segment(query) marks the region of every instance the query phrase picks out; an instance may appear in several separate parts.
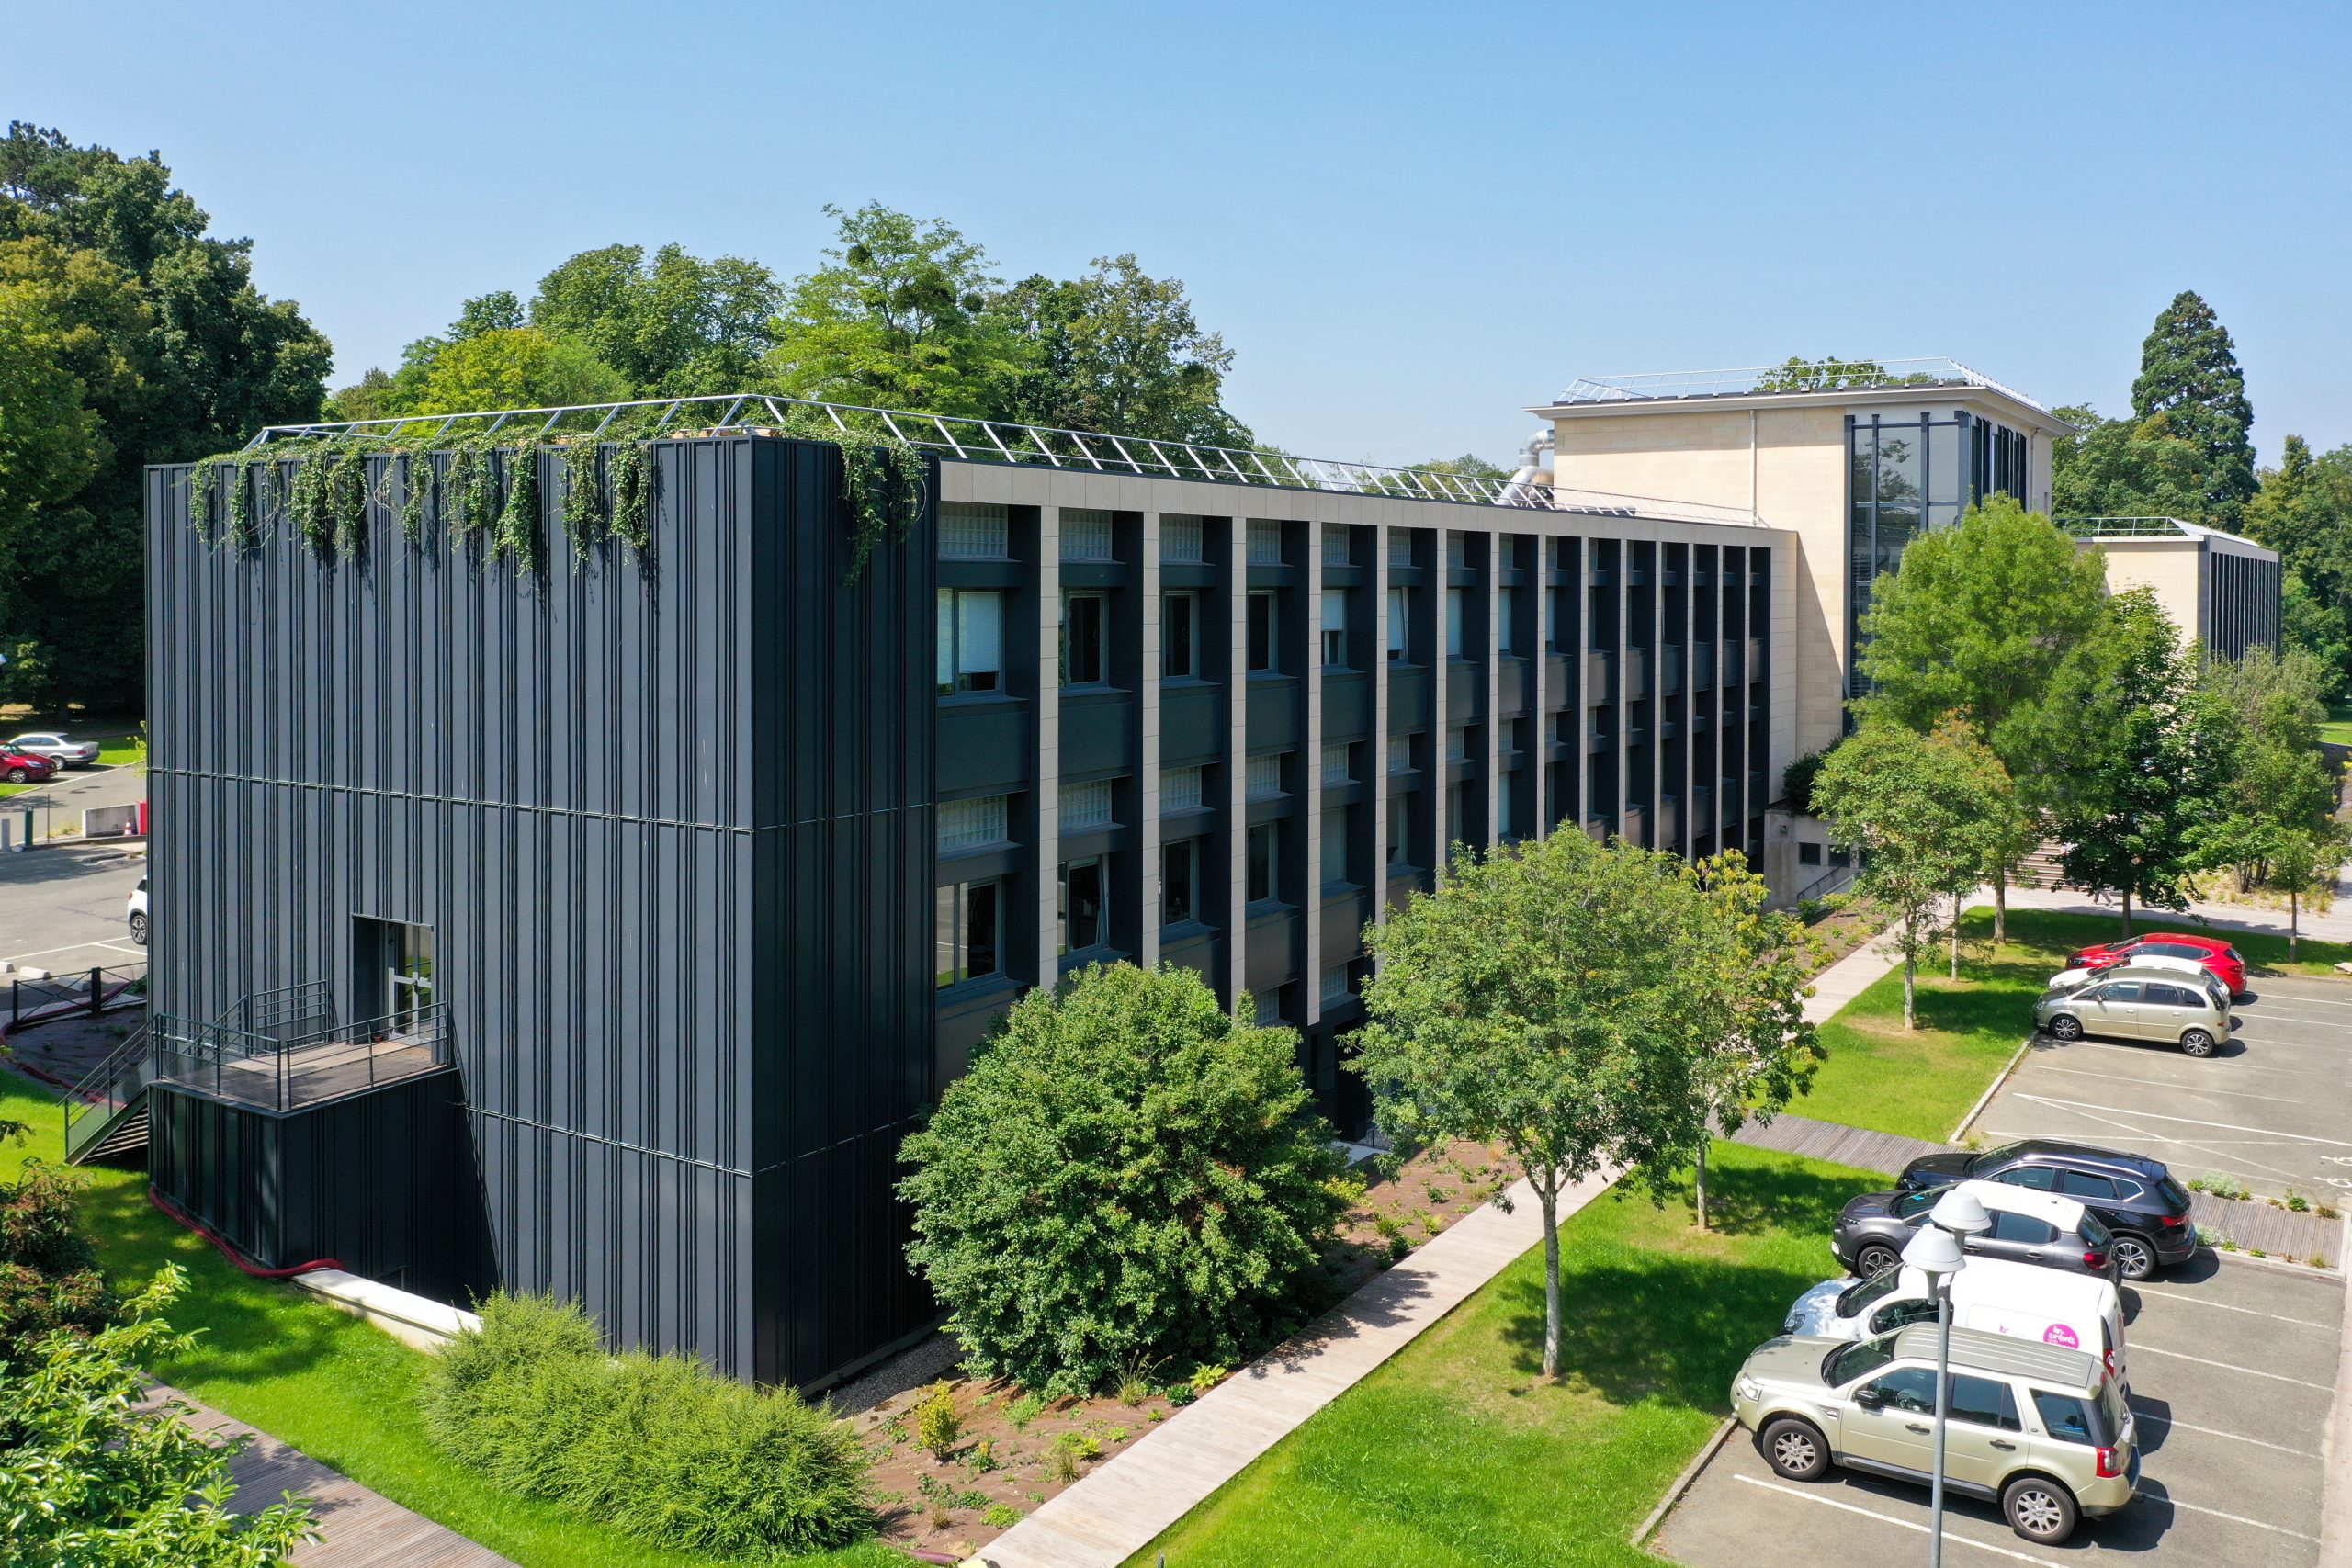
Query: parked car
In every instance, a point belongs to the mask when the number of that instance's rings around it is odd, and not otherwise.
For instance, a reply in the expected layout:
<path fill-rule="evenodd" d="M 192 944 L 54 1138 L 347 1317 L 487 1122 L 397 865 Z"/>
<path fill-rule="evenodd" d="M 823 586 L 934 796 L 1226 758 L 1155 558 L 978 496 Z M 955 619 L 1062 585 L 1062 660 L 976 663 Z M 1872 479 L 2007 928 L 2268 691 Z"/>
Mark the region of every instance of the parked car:
<path fill-rule="evenodd" d="M 2124 1322 L 2119 1292 L 2113 1281 L 1996 1258 L 1971 1258 L 1951 1282 L 1953 1326 L 2011 1336 L 2097 1355 L 2113 1376 L 2126 1377 Z M 1927 1274 L 1905 1264 L 1857 1283 L 1844 1277 L 1822 1281 L 1798 1297 L 1783 1323 L 1784 1334 L 1848 1340 L 1871 1338 L 1917 1324 L 1937 1322 L 1938 1304 Z"/>
<path fill-rule="evenodd" d="M 2228 988 L 2233 998 L 2247 995 L 2245 965 L 2242 957 L 2229 942 L 2217 939 L 2167 932 L 2131 938 L 2115 942 L 2086 947 L 2070 955 L 2066 967 L 2107 967 L 2123 962 L 2153 957 L 2178 958 L 2197 962 L 2211 970 Z"/>
<path fill-rule="evenodd" d="M 96 762 L 100 753 L 100 748 L 96 742 L 75 742 L 59 732 L 28 732 L 13 738 L 5 744 L 7 750 L 34 753 L 50 758 L 62 768 L 85 767 Z"/>
<path fill-rule="evenodd" d="M 2017 1534 L 2048 1547 L 2068 1540 L 2080 1517 L 2110 1515 L 2132 1500 L 2139 1474 L 2135 1424 L 2120 1381 L 2083 1352 L 1958 1327 L 1951 1334 L 1945 1484 L 1954 1493 L 1996 1502 Z M 1939 1336 L 1933 1325 L 1853 1343 L 1783 1336 L 1752 1351 L 1733 1382 L 1731 1404 L 1777 1474 L 1797 1483 L 1817 1480 L 1834 1464 L 1924 1485 L 1929 1480 Z"/>
<path fill-rule="evenodd" d="M 2085 964 L 2062 970 L 2052 977 L 2045 988 L 2050 991 L 2072 991 L 2100 978 L 2130 974 L 2143 977 L 2180 976 L 2216 995 L 2220 1005 L 2226 1007 L 2232 998 L 2223 981 L 2199 961 L 2158 955 L 2132 957 L 2127 962 L 2112 965 Z"/>
<path fill-rule="evenodd" d="M 2227 1003 L 2201 986 L 2164 971 L 2140 972 L 2128 964 L 2102 975 L 2097 982 L 2067 991 L 2046 991 L 2034 1006 L 2035 1027 L 2064 1042 L 2090 1037 L 2174 1044 L 2189 1057 L 2207 1058 L 2231 1038 L 2232 1019 Z"/>
<path fill-rule="evenodd" d="M 2112 1237 L 2104 1224 L 2078 1201 L 2050 1192 L 1990 1180 L 1969 1180 L 1957 1185 L 1864 1194 L 1847 1202 L 1832 1232 L 1831 1247 L 1841 1265 L 1867 1279 L 1897 1265 L 1903 1248 L 1939 1199 L 1949 1190 L 1966 1190 L 1981 1199 L 1993 1223 L 1989 1231 L 1962 1239 L 1966 1253 L 2112 1278 L 2115 1266 L 2110 1252 Z"/>
<path fill-rule="evenodd" d="M 61 770 L 60 765 L 45 755 L 16 750 L 12 745 L 0 745 L 0 778 L 10 784 L 42 783 Z"/>
<path fill-rule="evenodd" d="M 2034 1139 L 2017 1142 L 1975 1154 L 1958 1151 L 1923 1156 L 1907 1166 L 1897 1180 L 1905 1190 L 1933 1190 L 1956 1180 L 1972 1179 L 2057 1193 L 2083 1203 L 2112 1235 L 2112 1251 L 2122 1278 L 2143 1280 L 2157 1269 L 2188 1261 L 2197 1247 L 2188 1192 L 2160 1161 L 2143 1156 L 2056 1140 Z"/>
<path fill-rule="evenodd" d="M 130 935 L 133 942 L 142 946 L 147 944 L 149 936 L 149 879 L 143 875 L 128 897 L 127 917 Z"/>

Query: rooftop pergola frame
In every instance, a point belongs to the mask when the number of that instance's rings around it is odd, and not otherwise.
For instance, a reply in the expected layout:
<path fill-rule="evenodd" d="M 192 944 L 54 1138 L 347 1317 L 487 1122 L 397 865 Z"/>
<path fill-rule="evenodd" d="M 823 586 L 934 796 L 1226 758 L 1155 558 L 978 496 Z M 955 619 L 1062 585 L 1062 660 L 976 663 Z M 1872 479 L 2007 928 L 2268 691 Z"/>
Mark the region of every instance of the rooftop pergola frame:
<path fill-rule="evenodd" d="M 257 457 L 273 443 L 346 438 L 424 446 L 460 436 L 506 435 L 514 442 L 565 443 L 583 439 L 655 439 L 728 432 L 839 435 L 854 440 L 892 439 L 955 459 L 1293 490 L 1380 495 L 1461 504 L 1760 526 L 1754 513 L 1742 508 L 1562 488 L 1520 480 L 1297 456 L 1266 448 L 1242 448 L 806 400 L 767 392 L 706 396 L 273 425 L 257 432 L 243 451 Z"/>

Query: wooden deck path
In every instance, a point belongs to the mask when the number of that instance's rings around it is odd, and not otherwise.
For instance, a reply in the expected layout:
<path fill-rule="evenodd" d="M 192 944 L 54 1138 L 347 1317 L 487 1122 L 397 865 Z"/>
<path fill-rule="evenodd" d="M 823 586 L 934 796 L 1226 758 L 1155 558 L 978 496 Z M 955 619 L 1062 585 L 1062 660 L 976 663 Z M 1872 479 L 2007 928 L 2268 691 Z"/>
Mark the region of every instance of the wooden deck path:
<path fill-rule="evenodd" d="M 1747 1122 L 1732 1140 L 1748 1145 L 1800 1155 L 1869 1171 L 1898 1173 L 1913 1159 L 1924 1154 L 1942 1152 L 1948 1145 L 1917 1139 L 1781 1113 L 1768 1125 Z"/>
<path fill-rule="evenodd" d="M 230 1461 L 230 1474 L 239 1488 L 231 1506 L 241 1512 L 257 1512 L 290 1493 L 309 1504 L 321 1539 L 298 1546 L 289 1560 L 302 1568 L 514 1568 L 509 1560 L 373 1492 L 284 1443 L 225 1416 L 167 1386 L 156 1385 L 156 1397 L 173 1399 L 188 1407 L 184 1418 L 198 1431 L 228 1435 L 253 1433 L 253 1440 Z"/>

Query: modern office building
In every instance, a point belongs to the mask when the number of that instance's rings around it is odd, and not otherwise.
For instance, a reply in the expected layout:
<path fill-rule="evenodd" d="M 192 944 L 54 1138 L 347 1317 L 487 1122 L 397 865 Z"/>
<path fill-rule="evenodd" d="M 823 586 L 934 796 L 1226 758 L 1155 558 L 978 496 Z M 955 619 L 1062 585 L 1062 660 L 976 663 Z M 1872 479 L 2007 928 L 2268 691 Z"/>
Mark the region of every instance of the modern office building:
<path fill-rule="evenodd" d="M 2237 535 L 2170 517 L 2064 517 L 2058 520 L 2086 549 L 2095 546 L 2105 555 L 2110 588 L 2148 587 L 2185 637 L 2199 640 L 2208 658 L 2239 659 L 2256 645 L 2278 650 L 2281 633 L 2281 562 L 2278 553 Z"/>
<path fill-rule="evenodd" d="M 560 459 L 541 456 L 549 562 L 533 574 L 446 536 L 403 536 L 396 459 L 374 457 L 365 547 L 329 559 L 279 521 L 242 551 L 190 529 L 187 468 L 151 469 L 153 1044 L 73 1140 L 93 1148 L 143 1115 L 157 1192 L 270 1268 L 321 1258 L 445 1300 L 501 1284 L 579 1297 L 623 1342 L 686 1349 L 748 1378 L 821 1384 L 928 1325 L 934 1310 L 903 1264 L 897 1147 L 1012 997 L 1088 962 L 1122 958 L 1193 966 L 1227 999 L 1299 1030 L 1302 1065 L 1332 1117 L 1352 1128 L 1365 1109 L 1338 1065 L 1362 975 L 1360 928 L 1429 879 L 1449 840 L 1492 843 L 1568 823 L 1692 854 L 1753 845 L 1793 734 L 1782 630 L 1792 615 L 1792 537 L 1739 509 L 1098 439 L 1099 461 L 1050 457 L 1053 435 L 933 421 L 924 513 L 852 580 L 837 449 L 721 422 L 654 446 L 653 547 L 579 558 L 560 527 Z"/>

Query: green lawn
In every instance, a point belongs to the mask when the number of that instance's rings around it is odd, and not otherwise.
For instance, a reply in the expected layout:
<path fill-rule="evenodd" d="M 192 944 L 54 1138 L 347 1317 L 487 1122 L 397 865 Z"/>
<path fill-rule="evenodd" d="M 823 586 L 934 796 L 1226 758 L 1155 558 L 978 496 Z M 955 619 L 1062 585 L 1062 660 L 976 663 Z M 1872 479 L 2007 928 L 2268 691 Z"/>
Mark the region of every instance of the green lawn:
<path fill-rule="evenodd" d="M 1721 1228 L 1702 1236 L 1690 1228 L 1687 1201 L 1658 1210 L 1641 1198 L 1603 1197 L 1563 1225 L 1564 1377 L 1556 1386 L 1541 1381 L 1542 1250 L 1534 1247 L 1459 1308 L 1289 1437 L 1130 1562 L 1148 1568 L 1164 1550 L 1170 1568 L 1327 1568 L 1330 1563 L 1407 1563 L 1419 1567 L 1657 1563 L 1625 1540 L 1725 1412 L 1729 1381 L 1752 1347 L 1775 1332 L 1792 1297 L 1836 1269 L 1824 1239 L 1841 1204 L 1883 1179 L 1789 1156 L 1721 1144 L 1711 1166 L 1711 1202 Z"/>
<path fill-rule="evenodd" d="M 2007 939 L 1996 950 L 1991 942 L 1991 910 L 1980 907 L 1963 919 L 1962 979 L 1946 980 L 1942 953 L 1918 976 L 1917 1032 L 1901 1028 L 1901 973 L 1892 972 L 1838 1011 L 1819 1032 L 1828 1054 L 1808 1095 L 1790 1108 L 1799 1115 L 1936 1141 L 1945 1139 L 2030 1032 L 2030 1005 L 2073 949 L 2118 936 L 2119 919 L 2017 909 L 2008 915 Z M 2296 963 L 2287 962 L 2285 936 L 2215 931 L 2233 942 L 2255 971 L 2321 974 L 2352 953 L 2346 945 L 2303 941 Z M 2134 932 L 2171 930 L 2205 934 L 2193 921 L 2133 919 Z"/>
<path fill-rule="evenodd" d="M 374 1328 L 279 1283 L 251 1279 L 230 1266 L 210 1246 L 160 1214 L 146 1200 L 143 1175 L 95 1169 L 84 1213 L 111 1277 L 143 1280 L 167 1260 L 188 1270 L 192 1289 L 171 1314 L 175 1326 L 201 1331 L 198 1348 L 184 1360 L 152 1369 L 159 1377 L 529 1568 L 712 1568 L 714 1558 L 654 1548 L 537 1503 L 497 1492 L 441 1455 L 425 1438 L 416 1413 L 415 1394 L 428 1359 Z M 23 1145 L 0 1145 L 0 1170 L 12 1175 L 28 1155 L 57 1159 L 62 1139 L 59 1106 L 47 1093 L 13 1074 L 0 1073 L 0 1117 L 31 1123 L 34 1134 Z M 873 1544 L 807 1561 L 838 1565 L 904 1564 L 904 1556 Z"/>

